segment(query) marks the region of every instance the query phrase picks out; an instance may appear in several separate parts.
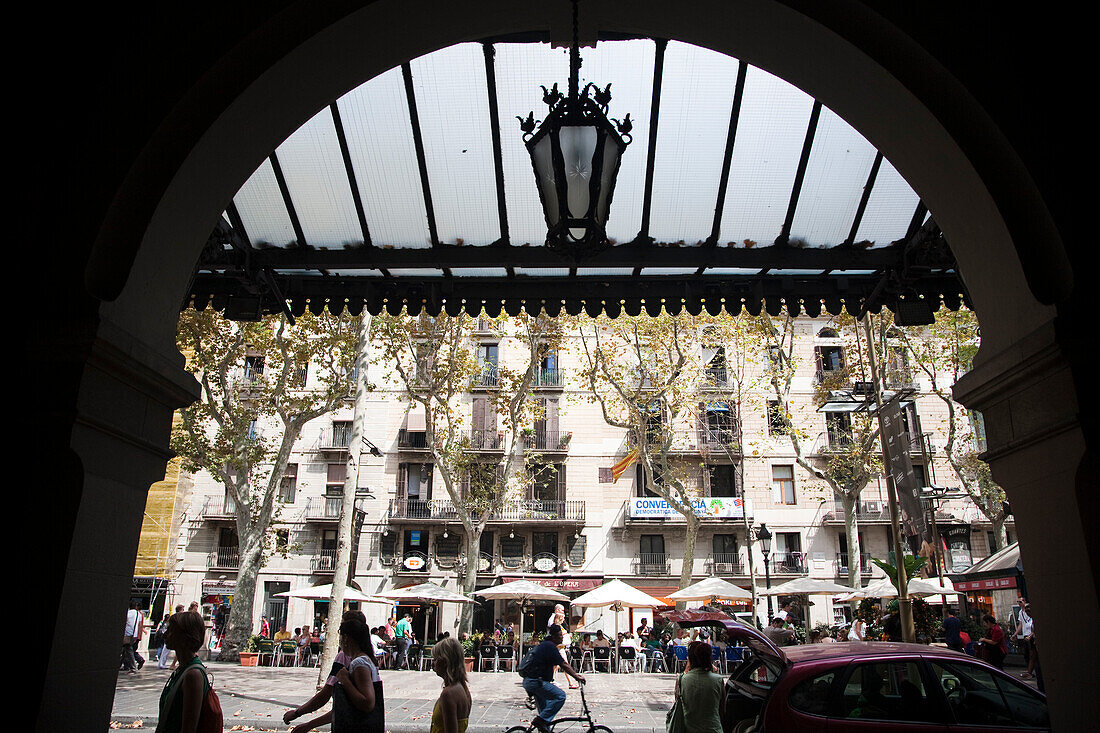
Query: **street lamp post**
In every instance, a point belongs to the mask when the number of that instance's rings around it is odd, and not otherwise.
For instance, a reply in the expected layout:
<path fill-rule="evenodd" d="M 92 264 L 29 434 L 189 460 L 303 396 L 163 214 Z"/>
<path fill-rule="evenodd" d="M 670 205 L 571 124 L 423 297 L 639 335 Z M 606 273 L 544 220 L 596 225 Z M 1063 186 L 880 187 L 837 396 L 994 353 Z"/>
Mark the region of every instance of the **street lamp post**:
<path fill-rule="evenodd" d="M 757 532 L 757 538 L 761 541 L 766 581 L 766 589 L 770 591 L 770 578 L 769 557 L 771 549 L 772 533 L 767 529 L 766 524 L 761 523 L 760 528 Z M 769 593 L 767 602 L 768 608 L 768 619 L 770 624 L 773 616 L 772 596 Z"/>

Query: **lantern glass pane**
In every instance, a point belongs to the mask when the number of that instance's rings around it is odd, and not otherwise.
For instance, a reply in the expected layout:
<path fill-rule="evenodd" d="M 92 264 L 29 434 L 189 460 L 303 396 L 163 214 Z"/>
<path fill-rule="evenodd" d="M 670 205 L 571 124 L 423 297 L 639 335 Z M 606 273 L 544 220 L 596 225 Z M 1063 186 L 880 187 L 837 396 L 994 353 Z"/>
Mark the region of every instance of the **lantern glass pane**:
<path fill-rule="evenodd" d="M 606 227 L 617 175 L 623 152 L 623 147 L 619 142 L 616 136 L 608 131 L 603 152 L 603 161 L 601 173 L 601 182 L 598 201 L 595 212 L 595 218 L 601 226 Z"/>
<path fill-rule="evenodd" d="M 566 126 L 561 128 L 559 135 L 564 167 L 568 211 L 573 218 L 585 218 L 589 207 L 592 170 L 597 137 L 595 128 L 591 126 Z"/>
<path fill-rule="evenodd" d="M 548 226 L 552 228 L 559 222 L 559 206 L 552 159 L 552 144 L 551 135 L 546 134 L 534 145 L 531 155 L 535 170 Z"/>

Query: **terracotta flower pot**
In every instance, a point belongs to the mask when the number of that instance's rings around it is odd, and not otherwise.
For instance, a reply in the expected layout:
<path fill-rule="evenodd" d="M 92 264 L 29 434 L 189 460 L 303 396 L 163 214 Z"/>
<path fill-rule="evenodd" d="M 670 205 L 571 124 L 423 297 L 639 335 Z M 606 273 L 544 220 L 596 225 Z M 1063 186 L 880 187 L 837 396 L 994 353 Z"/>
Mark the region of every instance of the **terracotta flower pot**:
<path fill-rule="evenodd" d="M 464 657 L 465 671 L 468 673 L 472 673 L 475 660 L 473 657 Z"/>
<path fill-rule="evenodd" d="M 240 662 L 241 666 L 246 666 L 253 667 L 258 665 L 259 652 L 250 652 L 242 651 L 240 654 Z"/>

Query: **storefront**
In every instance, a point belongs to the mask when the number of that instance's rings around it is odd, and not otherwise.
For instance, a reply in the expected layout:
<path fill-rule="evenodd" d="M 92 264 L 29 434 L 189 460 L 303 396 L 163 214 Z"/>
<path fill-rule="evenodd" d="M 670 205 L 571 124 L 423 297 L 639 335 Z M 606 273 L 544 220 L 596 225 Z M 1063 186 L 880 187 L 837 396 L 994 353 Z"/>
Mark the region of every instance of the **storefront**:
<path fill-rule="evenodd" d="M 975 564 L 964 572 L 949 574 L 956 590 L 962 592 L 966 607 L 963 612 L 975 617 L 990 612 L 1003 624 L 1007 624 L 1014 611 L 1018 597 L 1027 595 L 1026 586 L 1018 544 L 1014 543 Z"/>
<path fill-rule="evenodd" d="M 201 601 L 201 608 L 204 619 L 208 621 L 212 619 L 215 610 L 222 604 L 232 604 L 236 580 L 202 580 Z"/>

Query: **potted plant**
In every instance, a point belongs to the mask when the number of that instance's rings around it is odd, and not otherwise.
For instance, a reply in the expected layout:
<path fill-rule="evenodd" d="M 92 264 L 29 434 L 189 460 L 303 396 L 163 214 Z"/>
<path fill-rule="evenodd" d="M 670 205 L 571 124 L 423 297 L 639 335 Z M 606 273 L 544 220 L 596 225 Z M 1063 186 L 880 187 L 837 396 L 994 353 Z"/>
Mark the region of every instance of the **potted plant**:
<path fill-rule="evenodd" d="M 258 666 L 259 650 L 259 642 L 262 637 L 254 634 L 250 636 L 245 646 L 245 649 L 240 652 L 239 656 L 241 666 L 249 666 L 251 667 Z"/>
<path fill-rule="evenodd" d="M 466 672 L 472 673 L 475 659 L 474 654 L 480 642 L 481 634 L 476 634 L 467 637 L 461 641 L 464 655 L 464 661 Z"/>

